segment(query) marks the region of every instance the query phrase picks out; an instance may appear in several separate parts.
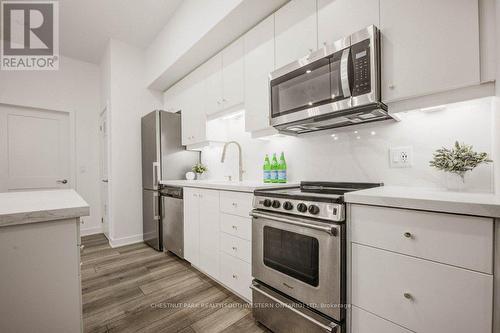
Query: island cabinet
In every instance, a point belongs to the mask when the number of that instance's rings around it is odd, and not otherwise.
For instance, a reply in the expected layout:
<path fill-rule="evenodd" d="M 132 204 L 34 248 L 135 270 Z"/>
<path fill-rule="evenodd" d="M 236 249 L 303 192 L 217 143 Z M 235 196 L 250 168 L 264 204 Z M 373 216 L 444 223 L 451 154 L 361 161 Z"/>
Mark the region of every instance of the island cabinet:
<path fill-rule="evenodd" d="M 184 237 L 185 257 L 193 266 L 245 299 L 251 301 L 250 285 L 252 280 L 251 271 L 251 219 L 249 215 L 252 208 L 253 194 L 249 193 L 192 188 L 185 187 L 184 192 Z"/>
<path fill-rule="evenodd" d="M 80 219 L 75 217 L 66 219 L 0 227 L 0 332 L 83 332 L 80 261 Z"/>
<path fill-rule="evenodd" d="M 397 332 L 456 333 L 491 333 L 493 316 L 493 282 L 494 220 L 489 218 L 395 208 L 351 204 L 349 208 L 350 241 L 348 247 L 350 270 L 350 325 L 352 333 Z"/>

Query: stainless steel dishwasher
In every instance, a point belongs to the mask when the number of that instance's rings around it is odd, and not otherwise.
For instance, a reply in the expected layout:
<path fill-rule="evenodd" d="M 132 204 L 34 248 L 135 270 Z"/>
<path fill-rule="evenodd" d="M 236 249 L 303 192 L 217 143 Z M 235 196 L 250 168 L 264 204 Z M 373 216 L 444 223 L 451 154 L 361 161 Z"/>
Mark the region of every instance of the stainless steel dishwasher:
<path fill-rule="evenodd" d="M 183 216 L 183 191 L 182 187 L 175 187 L 167 186 L 162 188 L 160 192 L 161 198 L 161 212 L 163 236 L 163 248 L 165 251 L 169 251 L 175 254 L 180 258 L 184 258 L 184 234 L 183 229 L 184 225 Z"/>

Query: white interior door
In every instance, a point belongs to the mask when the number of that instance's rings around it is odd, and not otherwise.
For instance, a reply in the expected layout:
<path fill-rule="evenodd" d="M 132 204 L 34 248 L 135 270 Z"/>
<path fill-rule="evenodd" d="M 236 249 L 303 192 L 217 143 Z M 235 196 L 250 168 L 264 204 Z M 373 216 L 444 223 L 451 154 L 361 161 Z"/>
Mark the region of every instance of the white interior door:
<path fill-rule="evenodd" d="M 101 206 L 102 216 L 101 221 L 104 234 L 109 238 L 109 224 L 108 183 L 108 130 L 107 111 L 105 108 L 100 117 L 100 157 L 101 193 Z"/>
<path fill-rule="evenodd" d="M 0 106 L 0 157 L 1 171 L 0 191 L 36 190 L 66 188 L 71 188 L 71 174 L 70 151 L 71 147 L 69 114 L 64 112 L 48 111 L 9 106 Z"/>

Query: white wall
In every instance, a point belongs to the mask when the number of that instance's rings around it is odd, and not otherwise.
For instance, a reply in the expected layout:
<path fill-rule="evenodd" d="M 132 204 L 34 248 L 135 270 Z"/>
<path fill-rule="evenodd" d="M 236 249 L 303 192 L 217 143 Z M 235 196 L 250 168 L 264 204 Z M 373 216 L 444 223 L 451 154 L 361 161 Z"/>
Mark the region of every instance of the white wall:
<path fill-rule="evenodd" d="M 76 133 L 76 180 L 75 189 L 90 205 L 90 216 L 85 218 L 81 233 L 96 233 L 101 231 L 101 222 L 99 180 L 99 155 L 98 132 L 99 102 L 99 67 L 93 64 L 88 63 L 65 57 L 61 57 L 59 71 L 0 71 L 0 103 L 36 108 L 74 113 Z"/>
<path fill-rule="evenodd" d="M 117 246 L 142 240 L 142 188 L 140 120 L 143 115 L 149 112 L 162 107 L 161 93 L 148 90 L 146 86 L 145 63 L 145 55 L 143 51 L 118 40 L 111 40 L 107 50 L 101 63 L 101 76 L 103 80 L 101 103 L 109 102 L 110 131 L 109 136 L 110 143 L 109 188 L 110 200 L 109 204 L 110 222 L 110 238 L 112 246 Z"/>
<path fill-rule="evenodd" d="M 288 1 L 289 0 L 202 0 L 184 0 L 166 25 L 147 49 L 147 61 L 146 66 L 148 86 L 158 89 L 164 90 L 187 74 L 229 44 Z"/>
<path fill-rule="evenodd" d="M 242 143 L 245 169 L 244 180 L 261 180 L 264 154 L 284 151 L 287 159 L 289 177 L 290 181 L 312 180 L 335 181 L 354 181 L 383 182 L 387 185 L 434 187 L 445 187 L 443 174 L 429 167 L 428 163 L 434 150 L 443 146 L 450 146 L 457 140 L 473 145 L 476 150 L 493 153 L 493 126 L 492 98 L 483 99 L 453 104 L 442 111 L 428 112 L 416 111 L 405 113 L 402 122 L 376 123 L 365 125 L 357 129 L 358 133 L 348 128 L 300 137 L 272 137 L 270 141 L 251 139 L 248 133 L 244 133 L 244 119 L 234 120 L 227 120 L 228 139 L 233 139 Z M 229 148 L 226 165 L 220 164 L 221 146 L 204 148 L 202 155 L 203 162 L 207 164 L 210 171 L 208 178 L 222 179 L 226 175 L 231 174 L 235 180 L 237 169 L 237 152 L 233 145 Z M 493 165 L 479 167 L 469 176 L 467 190 L 474 191 L 489 192 L 493 191 Z M 413 146 L 414 158 L 412 169 L 390 169 L 389 164 L 389 147 L 408 146 Z M 334 140 L 331 133 L 336 133 L 338 139 Z"/>

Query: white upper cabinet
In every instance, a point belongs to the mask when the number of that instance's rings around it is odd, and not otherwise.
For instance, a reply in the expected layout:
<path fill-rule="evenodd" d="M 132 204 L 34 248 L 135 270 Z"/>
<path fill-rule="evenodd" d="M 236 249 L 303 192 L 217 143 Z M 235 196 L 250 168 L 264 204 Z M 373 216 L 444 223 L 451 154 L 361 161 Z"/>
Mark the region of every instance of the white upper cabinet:
<path fill-rule="evenodd" d="M 380 0 L 380 26 L 382 34 L 382 99 L 386 102 L 394 101 L 453 89 L 478 84 L 480 80 L 478 0 L 424 0 L 412 1 L 390 0 Z"/>
<path fill-rule="evenodd" d="M 212 114 L 221 110 L 222 108 L 223 83 L 222 74 L 222 55 L 223 54 L 219 53 L 201 66 L 206 76 L 205 79 L 205 110 L 206 114 Z"/>
<path fill-rule="evenodd" d="M 182 123 L 182 145 L 191 145 L 202 142 L 207 141 L 206 132 L 206 117 L 204 112 L 205 88 L 201 70 L 197 69 L 180 82 L 180 86 L 182 90 L 178 97 L 181 105 Z"/>
<path fill-rule="evenodd" d="M 374 25 L 379 27 L 379 0 L 318 0 L 318 36 L 319 48 L 326 44 L 330 44 L 370 25 Z"/>
<path fill-rule="evenodd" d="M 245 130 L 251 132 L 266 129 L 270 127 L 269 120 L 269 97 L 269 73 L 274 70 L 275 53 L 274 50 L 274 15 L 271 15 L 250 31 L 244 36 L 245 50 L 245 69 L 244 73 L 245 101 Z"/>
<path fill-rule="evenodd" d="M 276 68 L 279 68 L 307 55 L 318 48 L 317 32 L 317 4 L 316 0 L 292 0 L 275 13 L 275 34 Z"/>
<path fill-rule="evenodd" d="M 240 38 L 226 48 L 222 52 L 222 77 L 223 85 L 222 108 L 227 109 L 243 103 L 244 99 L 244 43 L 243 38 Z"/>
<path fill-rule="evenodd" d="M 179 84 L 176 84 L 164 92 L 163 96 L 164 104 L 164 110 L 170 112 L 176 112 L 180 110 L 179 96 L 180 92 L 180 88 L 181 88 Z"/>

